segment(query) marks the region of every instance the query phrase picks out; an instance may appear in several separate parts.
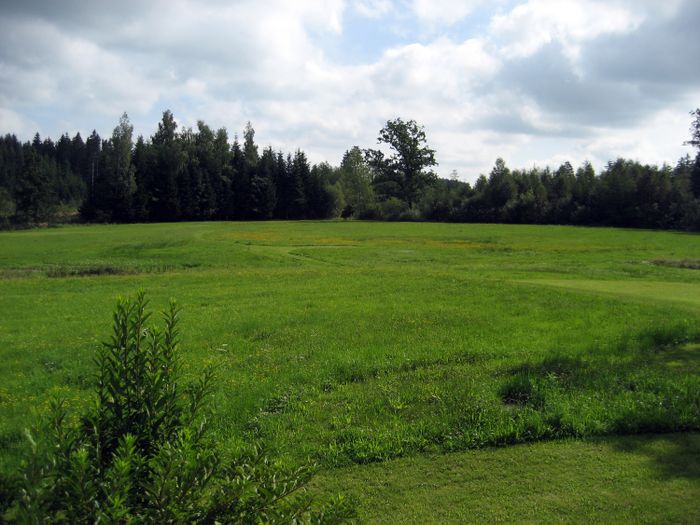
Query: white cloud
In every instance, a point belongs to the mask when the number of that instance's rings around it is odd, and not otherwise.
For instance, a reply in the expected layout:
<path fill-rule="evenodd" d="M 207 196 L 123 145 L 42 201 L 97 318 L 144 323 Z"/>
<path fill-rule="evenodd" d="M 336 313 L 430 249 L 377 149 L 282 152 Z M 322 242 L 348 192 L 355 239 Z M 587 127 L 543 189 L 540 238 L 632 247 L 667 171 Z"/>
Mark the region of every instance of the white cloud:
<path fill-rule="evenodd" d="M 483 3 L 483 0 L 413 0 L 412 7 L 415 14 L 423 23 L 434 26 L 455 24 L 470 14 L 479 5 Z"/>
<path fill-rule="evenodd" d="M 492 37 L 498 44 L 503 55 L 510 58 L 530 56 L 546 44 L 556 41 L 564 46 L 571 58 L 576 58 L 581 43 L 607 33 L 617 33 L 631 31 L 638 27 L 644 18 L 643 12 L 631 6 L 617 5 L 613 3 L 587 0 L 530 0 L 517 6 L 508 13 L 496 16 L 491 20 L 490 31 Z"/>
<path fill-rule="evenodd" d="M 473 0 L 372 0 L 224 1 L 158 0 L 144 4 L 125 0 L 117 4 L 85 4 L 79 9 L 62 9 L 50 1 L 41 8 L 21 5 L 0 8 L 0 131 L 14 131 L 30 139 L 35 129 L 56 136 L 69 128 L 108 134 L 126 109 L 140 134 L 150 135 L 157 125 L 152 116 L 169 107 L 184 126 L 194 126 L 199 118 L 214 127 L 228 126 L 231 135 L 251 119 L 260 143 L 290 150 L 302 147 L 313 161 L 338 162 L 344 150 L 355 144 L 365 148 L 375 143 L 378 130 L 390 117 L 412 118 L 425 125 L 430 145 L 436 149 L 442 176 L 456 169 L 464 179 L 488 172 L 499 155 L 514 166 L 588 158 L 604 163 L 610 155 L 638 156 L 643 161 L 675 160 L 686 134 L 691 99 L 680 97 L 693 86 L 692 75 L 677 83 L 672 97 L 618 69 L 608 74 L 617 62 L 595 69 L 602 62 L 591 46 L 610 36 L 643 35 L 650 20 L 670 20 L 693 1 L 615 0 L 535 0 L 512 2 Z M 352 67 L 333 61 L 323 42 L 366 37 L 369 43 L 374 35 L 344 35 L 343 19 L 350 10 L 362 16 L 405 25 L 404 43 L 372 54 L 378 58 Z M 460 26 L 476 9 L 492 11 L 491 23 L 459 38 Z M 635 119 L 607 113 L 621 102 L 634 103 Z M 426 29 L 419 43 L 410 41 L 411 32 Z M 665 26 L 659 24 L 647 37 L 654 40 Z"/>
<path fill-rule="evenodd" d="M 681 103 L 655 113 L 651 115 L 641 124 L 630 129 L 602 128 L 583 146 L 585 153 L 596 160 L 601 164 L 619 157 L 631 158 L 644 163 L 660 165 L 665 162 L 674 163 L 685 153 L 692 153 L 690 148 L 683 146 L 684 141 L 688 139 L 688 129 L 690 121 L 686 108 L 691 106 L 689 101 L 685 104 Z M 674 156 L 668 156 L 670 151 L 676 152 Z"/>
<path fill-rule="evenodd" d="M 367 18 L 374 19 L 382 17 L 392 11 L 393 7 L 391 0 L 356 0 L 352 5 L 353 9 L 359 14 Z"/>
<path fill-rule="evenodd" d="M 10 134 L 14 134 L 22 138 L 31 137 L 36 132 L 41 130 L 40 125 L 11 109 L 4 107 L 0 107 L 0 135 Z"/>
<path fill-rule="evenodd" d="M 157 101 L 157 87 L 124 57 L 99 47 L 93 43 L 60 31 L 47 23 L 39 21 L 22 21 L 0 26 L 5 38 L 23 47 L 23 64 L 0 64 L 0 82 L 4 87 L 1 98 L 19 107 L 42 105 L 53 109 L 76 110 L 112 114 L 127 106 L 141 112 Z"/>
<path fill-rule="evenodd" d="M 455 43 L 447 39 L 439 39 L 428 45 L 414 44 L 389 50 L 374 67 L 375 82 L 378 86 L 391 89 L 393 93 L 386 93 L 394 98 L 398 95 L 411 98 L 429 96 L 457 103 L 469 89 L 484 78 L 490 76 L 498 69 L 499 63 L 486 50 L 482 41 L 476 40 L 468 40 L 462 43 Z"/>

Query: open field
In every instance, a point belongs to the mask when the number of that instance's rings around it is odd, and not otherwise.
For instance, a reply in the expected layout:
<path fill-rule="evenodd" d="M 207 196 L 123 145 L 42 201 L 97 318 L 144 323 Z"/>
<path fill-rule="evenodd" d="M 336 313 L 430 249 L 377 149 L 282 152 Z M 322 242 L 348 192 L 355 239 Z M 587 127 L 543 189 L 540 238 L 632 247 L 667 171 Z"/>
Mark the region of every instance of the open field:
<path fill-rule="evenodd" d="M 700 236 L 692 234 L 574 227 L 340 222 L 198 223 L 75 227 L 0 233 L 0 470 L 8 472 L 17 464 L 23 429 L 57 395 L 78 406 L 89 398 L 94 349 L 108 336 L 115 297 L 145 289 L 154 309 L 162 309 L 173 296 L 182 307 L 183 363 L 192 376 L 211 363 L 217 367 L 218 386 L 213 403 L 215 425 L 221 441 L 232 447 L 256 438 L 290 463 L 315 458 L 322 470 L 316 484 L 318 492 L 346 489 L 359 498 L 361 518 L 396 521 L 402 509 L 415 521 L 576 520 L 584 513 L 597 521 L 697 521 L 700 483 L 700 385 Z"/>

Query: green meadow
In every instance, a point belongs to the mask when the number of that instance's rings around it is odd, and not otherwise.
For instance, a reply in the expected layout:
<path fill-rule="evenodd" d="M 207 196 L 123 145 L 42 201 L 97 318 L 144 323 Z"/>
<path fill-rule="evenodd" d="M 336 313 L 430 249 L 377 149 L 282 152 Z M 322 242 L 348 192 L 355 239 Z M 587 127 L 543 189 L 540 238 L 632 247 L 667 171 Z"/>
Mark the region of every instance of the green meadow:
<path fill-rule="evenodd" d="M 320 468 L 310 491 L 321 495 L 344 492 L 357 500 L 361 521 L 394 523 L 523 521 L 700 522 L 700 276 L 700 235 L 686 233 L 578 227 L 321 221 L 317 222 L 194 223 L 66 227 L 0 233 L 0 472 L 15 472 L 25 447 L 23 431 L 47 410 L 50 398 L 59 397 L 77 409 L 91 398 L 95 350 L 109 335 L 115 299 L 144 290 L 154 311 L 163 310 L 171 297 L 182 307 L 182 364 L 192 379 L 208 365 L 215 365 L 217 381 L 211 407 L 218 440 L 231 450 L 257 440 L 273 455 L 293 465 L 315 460 Z"/>

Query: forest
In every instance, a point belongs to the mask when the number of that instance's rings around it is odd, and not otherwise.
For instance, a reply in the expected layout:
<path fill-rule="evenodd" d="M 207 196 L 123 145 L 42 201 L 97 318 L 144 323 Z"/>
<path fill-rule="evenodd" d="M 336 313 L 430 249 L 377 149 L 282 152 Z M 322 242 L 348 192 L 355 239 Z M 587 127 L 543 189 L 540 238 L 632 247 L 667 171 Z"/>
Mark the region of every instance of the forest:
<path fill-rule="evenodd" d="M 347 219 L 587 225 L 700 231 L 700 148 L 694 158 L 688 154 L 673 164 L 647 165 L 624 157 L 609 161 L 599 174 L 588 161 L 575 168 L 567 161 L 557 168 L 510 169 L 500 157 L 488 175 L 481 175 L 472 185 L 454 178 L 438 178 L 430 168 L 436 165 L 435 152 L 428 145 L 424 129 L 414 121 L 389 120 L 377 139 L 392 153 L 355 146 L 345 152 L 339 167 L 325 162 L 311 165 L 302 149 L 289 154 L 266 146 L 260 153 L 252 124 L 246 124 L 241 143 L 236 135 L 232 143 L 225 128 L 214 130 L 200 120 L 195 129 L 179 127 L 172 112 L 166 110 L 151 138 L 136 137 L 126 112 L 109 138 L 101 138 L 95 130 L 89 137 L 63 135 L 56 141 L 36 134 L 31 142 L 23 143 L 12 133 L 0 138 L 0 228 L 73 221 L 118 223 L 217 220 L 281 220 L 341 218 Z M 700 147 L 700 110 L 694 110 L 689 146 Z"/>

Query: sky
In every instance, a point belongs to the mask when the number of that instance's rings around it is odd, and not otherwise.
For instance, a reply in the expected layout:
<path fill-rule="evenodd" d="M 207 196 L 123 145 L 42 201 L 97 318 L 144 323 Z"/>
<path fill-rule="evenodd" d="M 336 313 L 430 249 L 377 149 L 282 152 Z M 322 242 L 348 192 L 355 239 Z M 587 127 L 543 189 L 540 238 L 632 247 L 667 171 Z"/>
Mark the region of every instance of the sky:
<path fill-rule="evenodd" d="M 437 175 L 471 181 L 489 171 L 499 156 L 511 167 L 556 166 L 567 160 L 576 166 L 589 159 L 598 169 L 619 156 L 655 164 L 672 163 L 692 150 L 682 143 L 689 138 L 690 111 L 700 106 L 700 36 L 700 0 L 153 0 L 149 1 L 7 0 L 0 2 L 0 134 L 12 133 L 27 141 L 36 133 L 56 139 L 63 133 L 88 135 L 95 128 L 104 139 L 110 136 L 122 113 L 127 112 L 137 134 L 151 137 L 164 110 L 170 109 L 181 126 L 193 128 L 200 119 L 213 128 L 226 127 L 232 140 L 251 121 L 259 145 L 290 151 L 302 148 L 313 162 L 339 163 L 345 149 L 375 147 L 379 130 L 391 118 L 413 119 L 425 127 L 429 145 L 436 150 Z"/>

